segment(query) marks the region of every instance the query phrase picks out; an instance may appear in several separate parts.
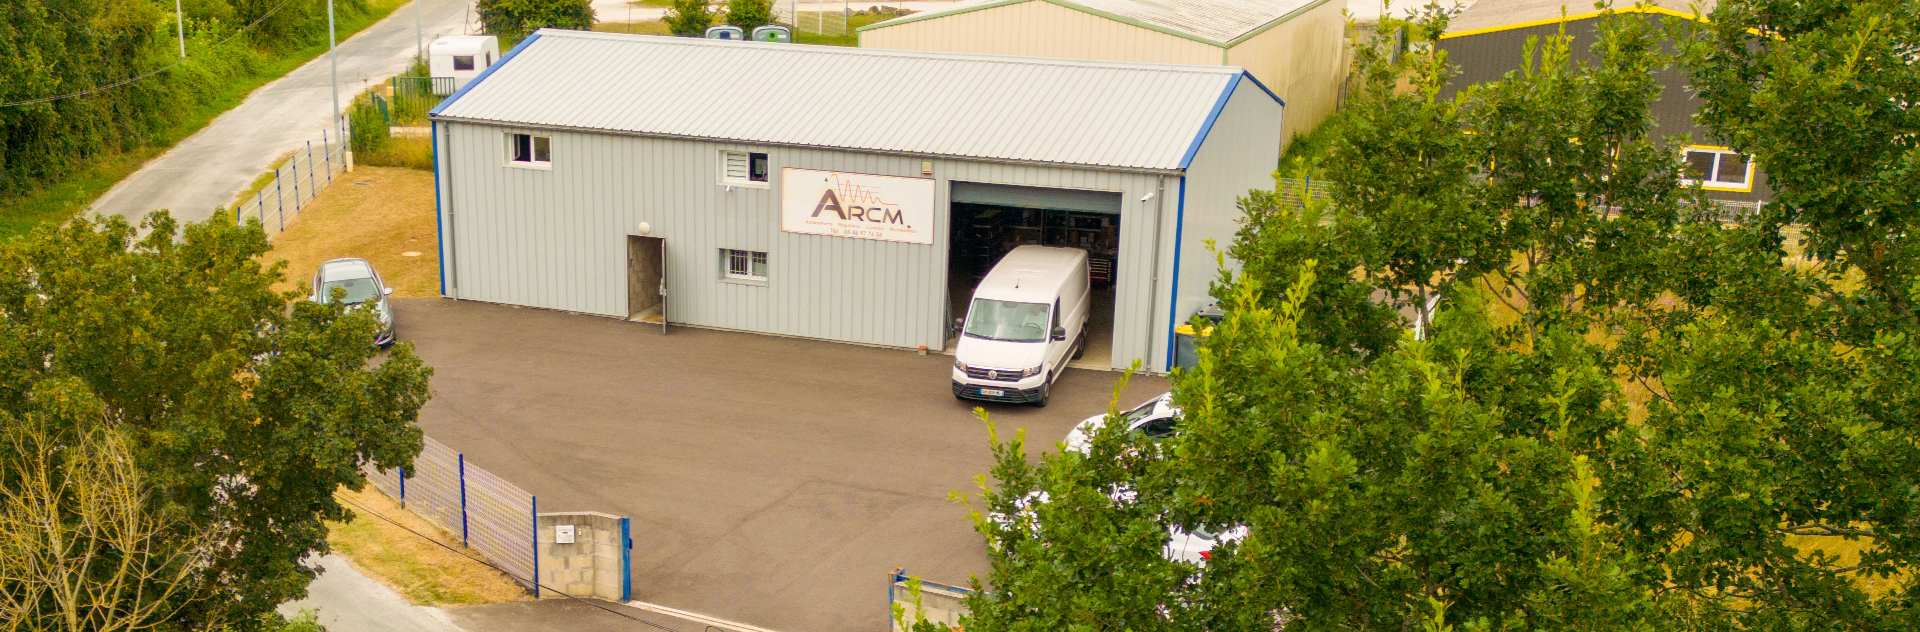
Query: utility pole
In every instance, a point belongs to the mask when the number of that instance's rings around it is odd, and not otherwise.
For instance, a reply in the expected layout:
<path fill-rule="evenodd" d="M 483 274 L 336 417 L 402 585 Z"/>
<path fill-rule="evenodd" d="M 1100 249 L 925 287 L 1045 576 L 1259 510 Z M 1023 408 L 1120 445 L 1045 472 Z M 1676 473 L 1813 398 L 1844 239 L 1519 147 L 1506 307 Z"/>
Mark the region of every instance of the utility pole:
<path fill-rule="evenodd" d="M 329 41 L 330 81 L 332 93 L 332 113 L 335 119 L 333 128 L 340 132 L 343 143 L 343 151 L 349 157 L 346 164 L 351 165 L 351 145 L 340 115 L 340 107 L 338 95 L 337 61 L 334 4 L 333 0 L 327 0 Z"/>
<path fill-rule="evenodd" d="M 423 0 L 413 0 L 412 4 L 415 6 L 416 28 L 416 62 L 424 60 L 423 37 L 423 33 L 420 9 L 420 5 Z"/>
<path fill-rule="evenodd" d="M 177 34 L 179 41 L 179 49 L 182 57 L 186 58 L 186 50 L 184 44 L 184 20 L 180 0 L 176 0 L 176 12 Z"/>

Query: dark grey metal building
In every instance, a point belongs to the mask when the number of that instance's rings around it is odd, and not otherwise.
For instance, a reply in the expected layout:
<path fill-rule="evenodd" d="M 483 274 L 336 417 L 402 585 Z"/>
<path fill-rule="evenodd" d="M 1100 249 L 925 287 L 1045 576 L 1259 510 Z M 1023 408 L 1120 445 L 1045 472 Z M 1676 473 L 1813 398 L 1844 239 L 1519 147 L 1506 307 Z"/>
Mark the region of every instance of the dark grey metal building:
<path fill-rule="evenodd" d="M 1590 2 L 1570 0 L 1480 0 L 1451 21 L 1438 46 L 1448 53 L 1448 62 L 1460 68 L 1452 86 L 1460 87 L 1497 80 L 1522 66 L 1524 46 L 1530 37 L 1543 41 L 1558 34 L 1563 24 L 1572 39 L 1570 50 L 1573 63 L 1594 62 L 1591 46 L 1596 40 L 1599 14 Z M 1708 130 L 1692 120 L 1700 102 L 1689 88 L 1684 68 L 1666 68 L 1655 73 L 1663 92 L 1651 107 L 1657 122 L 1654 136 L 1690 135 L 1691 143 L 1679 149 L 1698 175 L 1703 189 L 1715 199 L 1746 203 L 1765 202 L 1771 198 L 1765 175 L 1749 158 L 1716 143 Z M 1654 4 L 1619 7 L 1615 12 L 1653 20 L 1669 18 L 1693 19 L 1691 5 L 1681 0 L 1662 0 Z M 1713 5 L 1709 2 L 1703 10 L 1711 11 Z"/>
<path fill-rule="evenodd" d="M 443 289 L 447 297 L 565 310 L 649 322 L 693 325 L 903 348 L 943 349 L 976 279 L 1004 252 L 1025 242 L 1086 248 L 1094 260 L 1096 310 L 1087 359 L 1107 368 L 1141 360 L 1149 370 L 1166 370 L 1175 326 L 1209 303 L 1208 286 L 1219 272 L 1203 241 L 1230 242 L 1241 216 L 1235 201 L 1249 190 L 1271 188 L 1280 145 L 1282 102 L 1238 67 L 1159 65 L 896 51 L 544 30 L 530 37 L 433 112 Z"/>

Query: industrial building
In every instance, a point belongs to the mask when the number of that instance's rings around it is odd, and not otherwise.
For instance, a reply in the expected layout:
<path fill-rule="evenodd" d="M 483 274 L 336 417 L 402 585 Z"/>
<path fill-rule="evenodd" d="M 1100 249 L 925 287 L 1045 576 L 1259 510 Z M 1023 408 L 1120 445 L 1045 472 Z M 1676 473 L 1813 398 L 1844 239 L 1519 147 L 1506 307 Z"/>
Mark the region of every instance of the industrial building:
<path fill-rule="evenodd" d="M 1287 119 L 1283 125 L 1283 143 L 1310 131 L 1337 109 L 1347 72 L 1345 3 L 1325 0 L 989 0 L 905 16 L 859 28 L 859 43 L 862 48 L 1013 55 L 1130 62 L 1238 66 L 1272 89 L 1287 105 Z"/>
<path fill-rule="evenodd" d="M 1086 360 L 1094 366 L 1166 370 L 1175 326 L 1211 302 L 1207 289 L 1220 270 L 1203 241 L 1231 242 L 1241 216 L 1235 200 L 1253 189 L 1272 189 L 1284 109 L 1280 99 L 1238 67 L 1140 64 L 918 52 L 543 30 L 530 37 L 433 111 L 443 295 L 453 298 L 564 310 L 649 322 L 728 329 L 911 349 L 947 347 L 975 283 L 1000 255 L 1023 243 L 1087 249 L 1097 285 Z"/>
<path fill-rule="evenodd" d="M 1595 10 L 1590 2 L 1567 0 L 1479 0 L 1452 19 L 1438 46 L 1448 53 L 1447 61 L 1460 69 L 1448 91 L 1480 83 L 1500 80 L 1506 73 L 1522 68 L 1529 38 L 1541 41 L 1559 34 L 1563 27 L 1570 38 L 1570 61 L 1575 64 L 1596 62 L 1591 48 L 1598 39 L 1598 24 L 1604 13 Z M 1772 199 L 1765 174 L 1752 159 L 1716 142 L 1707 127 L 1692 118 L 1701 103 L 1689 87 L 1685 68 L 1671 67 L 1654 71 L 1662 92 L 1651 107 L 1657 122 L 1651 136 L 1659 140 L 1673 135 L 1690 135 L 1690 144 L 1677 148 L 1695 178 L 1684 183 L 1698 183 L 1710 198 L 1751 207 Z M 1671 18 L 1694 19 L 1689 0 L 1659 0 L 1643 4 L 1616 8 L 1614 12 L 1629 19 L 1658 21 Z M 1710 13 L 1714 5 L 1709 1 L 1702 10 Z"/>

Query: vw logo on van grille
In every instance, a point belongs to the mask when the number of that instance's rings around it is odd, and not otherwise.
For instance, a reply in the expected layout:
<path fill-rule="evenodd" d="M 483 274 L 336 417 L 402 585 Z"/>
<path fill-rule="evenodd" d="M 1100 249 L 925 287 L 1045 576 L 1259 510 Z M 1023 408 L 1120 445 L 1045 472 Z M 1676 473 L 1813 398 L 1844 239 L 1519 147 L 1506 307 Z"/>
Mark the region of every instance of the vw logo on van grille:
<path fill-rule="evenodd" d="M 987 375 L 988 379 L 999 379 L 999 375 L 998 371 L 993 370 L 989 370 Z"/>

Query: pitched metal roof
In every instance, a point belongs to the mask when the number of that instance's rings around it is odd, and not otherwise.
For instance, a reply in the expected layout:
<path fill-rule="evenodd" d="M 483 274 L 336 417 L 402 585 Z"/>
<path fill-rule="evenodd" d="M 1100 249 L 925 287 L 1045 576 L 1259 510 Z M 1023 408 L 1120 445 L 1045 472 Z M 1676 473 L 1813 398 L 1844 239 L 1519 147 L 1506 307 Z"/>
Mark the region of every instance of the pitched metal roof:
<path fill-rule="evenodd" d="M 911 15 L 859 28 L 864 31 L 1029 1 L 1042 1 L 1190 39 L 1224 47 L 1233 45 L 1244 39 L 1326 0 L 982 0 L 947 9 Z"/>
<path fill-rule="evenodd" d="M 1600 15 L 1589 0 L 1478 0 L 1449 22 L 1448 31 L 1442 39 L 1556 23 L 1564 17 L 1569 20 L 1585 19 Z M 1621 13 L 1650 13 L 1690 17 L 1692 13 L 1691 0 L 1646 0 L 1646 7 L 1616 4 L 1615 11 Z M 1702 14 L 1712 11 L 1716 4 L 1715 0 L 1705 0 Z"/>
<path fill-rule="evenodd" d="M 436 119 L 531 125 L 742 142 L 1032 162 L 1163 170 L 1179 170 L 1245 72 L 1237 67 L 1156 65 L 900 51 L 553 30 L 540 30 L 433 111 Z"/>

